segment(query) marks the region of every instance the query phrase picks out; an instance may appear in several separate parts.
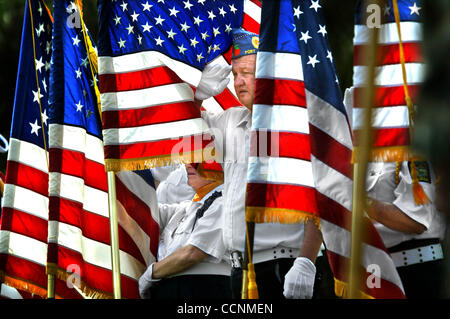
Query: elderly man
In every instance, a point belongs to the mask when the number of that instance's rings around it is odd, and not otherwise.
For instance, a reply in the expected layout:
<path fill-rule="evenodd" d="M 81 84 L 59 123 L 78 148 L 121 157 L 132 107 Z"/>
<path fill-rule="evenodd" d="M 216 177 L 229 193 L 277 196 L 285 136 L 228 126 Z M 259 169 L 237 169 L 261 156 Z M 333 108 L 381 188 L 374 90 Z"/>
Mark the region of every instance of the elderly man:
<path fill-rule="evenodd" d="M 195 165 L 188 164 L 186 168 L 188 179 L 188 183 L 196 192 L 193 199 L 176 204 L 159 204 L 160 228 L 161 237 L 159 245 L 158 261 L 150 265 L 139 280 L 139 291 L 142 298 L 167 299 L 209 299 L 213 298 L 222 299 L 231 297 L 229 284 L 230 266 L 228 261 L 225 257 L 225 247 L 223 241 L 222 228 L 223 224 L 222 207 L 223 202 L 221 182 L 216 182 L 204 179 L 197 172 Z"/>
<path fill-rule="evenodd" d="M 250 132 L 252 117 L 252 110 L 255 88 L 256 55 L 258 47 L 258 35 L 239 29 L 233 29 L 233 40 L 232 70 L 234 78 L 234 87 L 239 100 L 245 106 L 231 108 L 219 114 L 212 114 L 202 111 L 202 116 L 213 131 L 218 132 L 215 136 L 215 146 L 223 153 L 224 187 L 223 191 L 224 201 L 224 214 L 225 222 L 223 231 L 226 245 L 231 254 L 233 264 L 231 285 L 234 299 L 240 297 L 242 278 L 241 264 L 245 245 L 245 194 L 250 142 Z M 254 243 L 252 260 L 255 265 L 256 279 L 260 299 L 300 298 L 312 298 L 316 270 L 314 263 L 322 241 L 321 234 L 313 222 L 304 225 L 300 224 L 287 225 L 281 224 L 250 224 L 254 229 Z M 228 76 L 230 68 L 217 65 L 209 65 L 204 70 L 195 95 L 200 106 L 202 101 L 223 91 L 229 81 Z"/>

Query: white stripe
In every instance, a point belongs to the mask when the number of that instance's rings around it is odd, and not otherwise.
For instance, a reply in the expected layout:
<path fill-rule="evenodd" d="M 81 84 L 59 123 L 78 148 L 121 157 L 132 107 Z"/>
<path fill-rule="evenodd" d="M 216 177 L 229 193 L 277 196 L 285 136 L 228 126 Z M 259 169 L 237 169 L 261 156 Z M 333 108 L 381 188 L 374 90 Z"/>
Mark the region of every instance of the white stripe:
<path fill-rule="evenodd" d="M 224 111 L 224 110 L 220 104 L 216 101 L 214 97 L 212 97 L 203 101 L 202 106 L 203 107 L 204 107 L 206 111 L 210 112 L 213 114 L 218 114 Z"/>
<path fill-rule="evenodd" d="M 401 28 L 402 42 L 421 42 L 423 38 L 422 35 L 422 23 L 410 21 L 400 22 Z M 398 43 L 399 39 L 397 27 L 395 22 L 381 25 L 379 36 L 379 44 L 387 44 Z M 371 30 L 365 25 L 355 25 L 354 45 L 359 45 L 368 43 L 371 35 Z"/>
<path fill-rule="evenodd" d="M 168 123 L 164 123 L 138 127 L 134 128 L 108 129 L 103 131 L 104 139 L 104 145 L 129 144 L 142 142 L 155 141 L 190 136 L 198 134 L 206 133 L 210 130 L 202 118 L 195 118 L 197 119 L 192 119 Z M 198 136 L 200 143 L 202 138 L 203 137 Z"/>
<path fill-rule="evenodd" d="M 263 182 L 281 184 L 303 185 L 305 186 L 314 187 L 314 178 L 313 178 L 311 162 L 292 158 L 274 157 L 268 157 L 266 158 L 249 156 L 249 165 L 247 178 L 249 182 Z"/>
<path fill-rule="evenodd" d="M 349 124 L 350 119 L 347 121 L 346 115 L 338 110 L 327 102 L 305 89 L 306 98 L 308 109 L 309 122 L 313 125 L 326 133 L 347 148 L 352 149 L 353 145 L 351 131 Z"/>
<path fill-rule="evenodd" d="M 402 284 L 397 272 L 394 264 L 391 258 L 387 253 L 380 249 L 367 244 L 363 243 L 363 251 L 361 263 L 366 270 L 369 265 L 375 264 L 379 266 L 381 270 L 381 278 L 382 278 L 395 284 L 403 290 Z M 345 229 L 338 226 L 323 219 L 321 219 L 322 235 L 323 233 L 325 244 L 327 249 L 337 254 L 350 259 L 351 233 Z M 339 240 L 335 239 L 339 238 Z"/>
<path fill-rule="evenodd" d="M 375 85 L 380 86 L 402 86 L 404 82 L 403 81 L 403 77 L 402 68 L 401 64 L 397 64 L 393 65 L 388 65 L 376 67 L 375 72 Z M 425 65 L 422 63 L 406 63 L 406 79 L 409 84 L 422 83 L 425 72 Z M 367 78 L 367 74 L 368 66 L 354 66 L 354 71 L 353 82 L 355 87 L 362 87 L 366 85 Z"/>
<path fill-rule="evenodd" d="M 126 210 L 121 203 L 117 200 L 117 216 L 119 225 L 123 228 L 132 239 L 137 246 L 140 252 L 144 259 L 147 266 L 156 261 L 156 257 L 151 254 L 150 246 L 151 238 L 146 234 L 135 220 L 128 214 Z"/>
<path fill-rule="evenodd" d="M 40 265 L 45 266 L 47 262 L 47 244 L 32 238 L 19 234 L 10 231 L 2 230 L 0 232 L 0 253 L 7 254 L 31 261 Z"/>
<path fill-rule="evenodd" d="M 315 182 L 315 188 L 321 193 L 330 198 L 351 212 L 352 207 L 353 181 L 346 176 L 337 171 L 311 155 L 311 160 L 313 172 L 316 177 Z"/>
<path fill-rule="evenodd" d="M 158 202 L 155 189 L 146 182 L 142 177 L 137 174 L 133 172 L 127 171 L 123 171 L 116 173 L 116 175 L 129 191 L 135 195 L 144 203 L 148 206 L 154 221 L 159 224 Z"/>
<path fill-rule="evenodd" d="M 50 148 L 68 149 L 69 150 L 79 152 L 84 154 L 88 160 L 91 160 L 103 165 L 104 163 L 104 152 L 103 143 L 101 139 L 93 135 L 87 134 L 86 129 L 68 125 L 50 124 L 49 131 L 50 137 Z"/>
<path fill-rule="evenodd" d="M 58 244 L 67 248 L 78 252 L 82 254 L 84 260 L 88 263 L 110 270 L 112 269 L 111 262 L 111 248 L 109 245 L 84 237 L 82 233 L 82 230 L 77 227 L 56 221 L 49 221 L 49 227 L 53 228 L 58 230 Z M 137 259 L 125 252 L 119 250 L 120 260 L 120 268 L 121 274 L 125 275 L 137 280 L 145 270 L 145 266 L 140 263 Z"/>
<path fill-rule="evenodd" d="M 273 106 L 258 104 L 253 105 L 252 120 L 252 129 L 266 129 L 276 131 L 282 131 L 295 132 L 307 134 L 309 133 L 308 111 L 305 108 L 301 107 L 285 105 L 273 105 Z"/>
<path fill-rule="evenodd" d="M 114 57 L 102 56 L 98 58 L 99 70 L 99 75 L 106 74 L 111 74 L 132 72 L 144 70 L 162 66 L 167 66 L 172 70 L 184 81 L 197 87 L 201 77 L 202 72 L 201 71 L 182 62 L 174 60 L 162 53 L 154 51 L 144 51 L 146 52 L 141 52 Z"/>
<path fill-rule="evenodd" d="M 0 295 L 7 298 L 12 299 L 23 299 L 22 295 L 21 295 L 17 289 L 11 287 L 6 285 L 7 284 L 2 284 L 0 283 L 1 288 L 0 289 Z"/>
<path fill-rule="evenodd" d="M 377 128 L 407 127 L 409 127 L 409 112 L 407 106 L 397 106 L 393 107 L 372 108 L 372 127 Z M 353 123 L 354 129 L 361 129 L 363 125 L 363 118 L 365 109 L 359 108 L 354 108 L 353 113 Z"/>
<path fill-rule="evenodd" d="M 244 5 L 244 13 L 248 15 L 259 24 L 260 24 L 261 18 L 261 8 L 250 0 L 245 0 Z"/>
<path fill-rule="evenodd" d="M 5 208 L 6 207 L 12 208 L 43 219 L 46 220 L 48 219 L 48 206 L 49 200 L 47 196 L 44 196 L 29 189 L 18 186 L 11 184 L 5 184 L 3 204 Z"/>
<path fill-rule="evenodd" d="M 48 174 L 48 168 L 45 150 L 34 144 L 24 141 L 18 140 L 14 138 L 10 138 L 10 146 L 8 154 L 8 161 L 12 161 L 27 165 Z"/>
<path fill-rule="evenodd" d="M 81 178 L 55 172 L 51 172 L 50 175 L 49 191 L 50 195 L 60 197 L 83 204 L 83 209 L 92 213 L 109 218 L 108 203 L 108 193 L 88 186 L 84 184 L 84 180 Z"/>
<path fill-rule="evenodd" d="M 143 89 L 112 93 L 105 93 L 101 94 L 102 112 L 114 110 L 123 110 L 147 108 L 148 107 L 182 102 L 193 101 L 194 99 L 194 94 L 192 88 L 186 83 L 176 83 L 172 84 L 166 85 Z"/>
<path fill-rule="evenodd" d="M 276 53 L 259 51 L 257 54 L 257 61 L 256 78 L 279 79 L 289 79 L 301 81 L 304 79 L 303 75 L 302 62 L 301 55 L 297 54 L 289 53 Z"/>

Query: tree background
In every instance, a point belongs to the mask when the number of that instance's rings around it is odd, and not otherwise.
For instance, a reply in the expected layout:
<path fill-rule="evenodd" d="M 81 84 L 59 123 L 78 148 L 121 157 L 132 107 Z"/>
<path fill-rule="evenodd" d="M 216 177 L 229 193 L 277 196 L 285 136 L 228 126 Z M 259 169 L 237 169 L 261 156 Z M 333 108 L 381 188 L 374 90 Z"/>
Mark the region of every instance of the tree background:
<path fill-rule="evenodd" d="M 0 132 L 5 138 L 9 139 L 11 122 L 20 49 L 21 36 L 25 6 L 27 0 L 0 0 L 0 62 L 1 66 L 0 73 Z M 323 0 L 321 1 L 327 26 L 328 35 L 342 89 L 350 87 L 352 82 L 352 63 L 353 51 L 352 44 L 353 36 L 354 6 L 357 0 L 347 0 L 343 1 L 329 0 Z M 97 1 L 93 0 L 84 0 L 83 4 L 84 20 L 96 42 L 98 30 L 97 9 Z M 6 153 L 0 153 L 0 171 L 5 172 L 7 157 Z M 45 0 L 47 6 L 51 9 L 52 1 Z"/>

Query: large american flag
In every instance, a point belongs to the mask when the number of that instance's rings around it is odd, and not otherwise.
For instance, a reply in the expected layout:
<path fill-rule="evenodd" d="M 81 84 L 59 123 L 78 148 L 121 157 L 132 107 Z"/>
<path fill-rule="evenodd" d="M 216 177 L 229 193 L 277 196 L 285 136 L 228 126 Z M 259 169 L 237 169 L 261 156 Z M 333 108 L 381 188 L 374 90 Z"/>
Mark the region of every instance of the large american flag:
<path fill-rule="evenodd" d="M 374 136 L 372 160 L 400 161 L 408 158 L 411 141 L 410 130 L 410 121 L 409 112 L 405 96 L 404 80 L 400 56 L 400 37 L 397 27 L 394 12 L 393 0 L 385 0 L 381 12 L 382 21 L 378 43 L 378 55 L 375 74 L 375 92 L 372 127 Z M 415 0 L 398 0 L 401 35 L 403 46 L 405 61 L 407 88 L 413 104 L 416 100 L 421 82 L 423 81 L 424 67 L 421 44 L 422 40 L 421 11 L 421 1 Z M 367 61 L 363 55 L 364 49 L 368 44 L 371 31 L 366 24 L 366 4 L 361 1 L 357 3 L 354 34 L 354 65 L 353 84 L 354 88 L 353 97 L 353 128 L 357 137 L 362 127 L 364 110 L 362 103 L 362 90 L 366 85 Z"/>
<path fill-rule="evenodd" d="M 8 156 L 5 188 L 0 229 L 0 277 L 2 282 L 17 289 L 43 297 L 47 297 L 47 277 L 46 273 L 47 259 L 48 211 L 48 124 L 49 108 L 48 104 L 50 63 L 52 50 L 52 21 L 49 13 L 42 0 L 26 0 L 25 11 L 13 114 L 11 126 L 10 145 Z M 75 289 L 69 289 L 64 281 L 56 280 L 56 298 L 82 298 Z M 25 297 L 32 296 L 24 293 Z"/>
<path fill-rule="evenodd" d="M 70 17 L 81 11 L 73 1 L 54 1 L 54 16 L 52 68 L 50 79 L 50 102 L 49 154 L 50 162 L 49 197 L 49 243 L 48 258 L 49 270 L 60 278 L 80 280 L 78 288 L 87 296 L 104 298 L 112 297 L 113 292 L 108 201 L 108 185 L 104 162 L 101 120 L 95 92 L 96 74 L 88 56 L 89 49 L 84 38 L 89 36 L 87 30 L 83 32 L 82 24 L 72 25 L 67 23 Z M 150 170 L 139 172 L 122 172 L 116 176 L 116 187 L 119 227 L 119 245 L 122 297 L 127 298 L 139 298 L 137 281 L 150 263 L 155 262 L 159 237 L 158 214 L 155 188 Z"/>
<path fill-rule="evenodd" d="M 264 1 L 262 9 L 260 49 L 257 55 L 256 88 L 252 119 L 252 136 L 248 175 L 246 219 L 254 222 L 277 221 L 289 223 L 320 218 L 321 229 L 336 283 L 336 294 L 346 295 L 351 242 L 351 219 L 353 186 L 351 161 L 352 153 L 352 136 L 345 108 L 343 104 L 332 55 L 327 42 L 327 31 L 321 15 L 322 7 L 318 0 L 282 0 L 278 1 Z M 371 298 L 404 298 L 403 288 L 395 267 L 378 234 L 370 221 L 365 219 L 369 239 L 363 245 L 362 272 L 366 279 L 370 274 L 367 269 L 367 265 L 376 264 L 381 268 L 380 288 L 363 287 L 363 296 Z M 261 143 L 261 134 L 271 143 Z"/>
<path fill-rule="evenodd" d="M 198 108 L 194 102 L 194 89 L 198 85 L 202 71 L 207 63 L 231 63 L 232 28 L 243 26 L 249 30 L 258 32 L 260 2 L 255 0 L 219 0 L 215 1 L 195 0 L 119 1 L 99 1 L 100 34 L 99 43 L 99 76 L 102 107 L 106 166 L 108 170 L 130 169 L 163 165 L 172 161 L 200 161 L 208 159 L 213 144 L 209 129 L 201 117 Z M 213 112 L 219 112 L 226 108 L 240 105 L 235 96 L 234 88 L 231 84 L 223 93 L 204 102 L 203 107 Z"/>

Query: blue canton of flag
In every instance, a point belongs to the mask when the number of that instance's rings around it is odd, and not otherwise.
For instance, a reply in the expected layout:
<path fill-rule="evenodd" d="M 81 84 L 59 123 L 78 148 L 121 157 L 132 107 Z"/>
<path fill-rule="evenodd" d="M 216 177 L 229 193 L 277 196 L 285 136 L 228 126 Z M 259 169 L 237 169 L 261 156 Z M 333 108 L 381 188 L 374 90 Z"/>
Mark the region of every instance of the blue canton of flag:
<path fill-rule="evenodd" d="M 109 48 L 105 46 L 99 47 L 101 56 L 115 56 L 137 52 L 151 50 L 158 51 L 175 59 L 189 64 L 200 69 L 204 68 L 205 64 L 213 60 L 230 47 L 232 43 L 231 29 L 241 26 L 243 15 L 243 0 L 217 0 L 213 1 L 199 0 L 170 0 L 148 1 L 117 1 L 121 5 L 111 6 L 109 10 L 102 10 L 108 1 L 100 0 L 99 5 L 99 12 L 103 12 L 100 19 L 109 21 L 109 30 L 114 30 L 114 34 L 109 35 L 105 32 L 100 31 L 100 37 L 110 36 L 113 40 Z M 100 39 L 99 43 L 110 43 Z"/>
<path fill-rule="evenodd" d="M 305 84 L 305 88 L 338 109 L 342 113 L 346 114 L 339 85 L 337 74 L 333 60 L 332 53 L 328 45 L 326 25 L 319 11 L 322 8 L 318 0 L 312 1 L 303 1 L 297 0 L 292 2 L 294 14 L 292 18 L 294 19 L 294 28 L 297 33 L 300 53 L 302 57 Z"/>
<path fill-rule="evenodd" d="M 94 88 L 98 81 L 97 76 L 91 66 L 87 52 L 79 11 L 76 5 L 72 1 L 66 3 L 64 10 L 64 23 L 54 29 L 54 39 L 53 66 L 50 80 L 52 87 L 50 99 L 51 109 L 50 123 L 65 124 L 85 128 L 89 134 L 102 138 L 101 129 L 101 122 L 98 110 L 96 94 Z M 69 19 L 73 16 L 73 20 Z"/>
<path fill-rule="evenodd" d="M 44 149 L 44 138 L 48 142 L 48 117 L 49 77 L 50 73 L 52 46 L 51 48 L 52 23 L 44 5 L 39 1 L 31 1 L 32 10 L 36 14 L 32 14 L 33 22 L 31 26 L 29 22 L 30 14 L 27 8 L 25 16 L 26 22 L 22 34 L 22 44 L 17 81 L 12 124 L 11 129 L 11 138 L 29 142 L 39 146 Z M 34 37 L 34 49 L 32 46 L 33 42 L 30 31 L 33 27 Z M 29 2 L 27 0 L 25 4 L 28 8 Z"/>
<path fill-rule="evenodd" d="M 400 21 L 404 22 L 408 21 L 413 22 L 422 22 L 421 12 L 422 8 L 421 5 L 421 1 L 417 0 L 398 0 L 398 4 Z M 393 1 L 391 0 L 386 0 L 382 2 L 385 4 L 382 8 L 382 23 L 395 23 L 395 19 Z M 356 5 L 355 12 L 355 24 L 360 25 L 366 24 L 367 11 L 362 9 L 367 5 L 371 5 L 366 1 L 358 1 Z"/>

